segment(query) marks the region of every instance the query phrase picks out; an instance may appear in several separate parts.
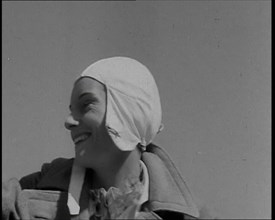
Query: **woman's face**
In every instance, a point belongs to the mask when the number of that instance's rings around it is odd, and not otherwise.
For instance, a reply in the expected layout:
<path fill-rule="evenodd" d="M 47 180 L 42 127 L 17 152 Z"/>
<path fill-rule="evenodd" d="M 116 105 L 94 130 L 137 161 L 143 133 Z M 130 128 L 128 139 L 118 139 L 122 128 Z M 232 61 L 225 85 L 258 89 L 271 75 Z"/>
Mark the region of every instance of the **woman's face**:
<path fill-rule="evenodd" d="M 92 168 L 101 164 L 107 163 L 118 151 L 108 133 L 105 126 L 106 100 L 106 95 L 105 86 L 92 78 L 84 77 L 77 81 L 74 86 L 71 97 L 70 109 L 71 113 L 68 117 L 65 123 L 65 127 L 71 131 L 71 136 L 75 146 L 75 158 L 76 162 L 83 166 Z"/>

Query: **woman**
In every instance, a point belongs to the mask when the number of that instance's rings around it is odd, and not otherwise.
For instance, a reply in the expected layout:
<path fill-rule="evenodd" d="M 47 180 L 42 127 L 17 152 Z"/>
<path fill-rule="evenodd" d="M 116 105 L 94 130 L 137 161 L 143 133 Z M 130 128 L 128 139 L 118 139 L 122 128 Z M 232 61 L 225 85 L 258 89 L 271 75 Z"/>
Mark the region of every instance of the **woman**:
<path fill-rule="evenodd" d="M 4 219 L 19 218 L 70 219 L 185 219 L 198 218 L 198 212 L 187 187 L 172 162 L 164 151 L 151 143 L 162 127 L 161 120 L 161 108 L 159 94 L 155 81 L 147 68 L 136 60 L 124 57 L 114 57 L 97 61 L 86 69 L 75 81 L 70 102 L 70 114 L 65 123 L 65 127 L 71 132 L 71 136 L 75 146 L 75 158 L 71 159 L 58 158 L 49 164 L 43 164 L 41 171 L 22 178 L 19 182 L 14 179 L 4 184 L 3 213 Z"/>

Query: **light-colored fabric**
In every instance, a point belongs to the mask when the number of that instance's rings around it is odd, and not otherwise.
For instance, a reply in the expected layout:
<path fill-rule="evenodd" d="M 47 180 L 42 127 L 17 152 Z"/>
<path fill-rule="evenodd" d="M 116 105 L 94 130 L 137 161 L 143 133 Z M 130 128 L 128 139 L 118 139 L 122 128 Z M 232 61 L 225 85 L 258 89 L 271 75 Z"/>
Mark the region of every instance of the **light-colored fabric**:
<path fill-rule="evenodd" d="M 85 168 L 84 168 L 77 166 L 74 162 L 72 169 L 72 170 L 69 187 L 69 192 L 68 199 L 67 203 L 69 211 L 71 215 L 78 215 L 80 212 L 80 208 L 79 204 L 80 198 L 80 192 L 81 192 L 85 176 Z M 139 210 L 139 207 L 149 199 L 149 177 L 148 170 L 145 164 L 141 161 L 140 160 L 141 167 L 143 172 L 141 193 L 140 197 L 136 203 L 135 209 L 135 213 L 133 213 L 137 215 Z M 107 197 L 111 197 L 116 191 L 112 186 L 108 192 L 107 193 L 104 189 L 99 189 L 101 194 L 104 194 L 105 198 L 108 194 L 112 195 Z M 126 215 L 126 212 L 123 214 Z M 101 190 L 103 190 L 103 192 L 100 191 Z"/>
<path fill-rule="evenodd" d="M 81 167 L 74 163 L 72 169 L 71 177 L 69 185 L 69 194 L 67 204 L 71 215 L 78 215 L 80 211 L 79 201 L 81 192 L 82 186 L 84 182 L 85 174 L 85 168 Z"/>
<path fill-rule="evenodd" d="M 25 189 L 20 192 L 17 202 L 21 207 L 19 210 L 20 215 L 20 219 L 26 220 L 43 219 L 47 220 L 60 219 L 61 215 L 65 219 L 69 219 L 68 211 L 67 213 L 65 203 L 67 199 L 67 193 L 65 192 L 46 190 L 27 190 Z"/>
<path fill-rule="evenodd" d="M 149 177 L 148 170 L 146 166 L 143 162 L 144 161 L 140 161 L 142 167 L 143 173 L 143 191 L 141 197 L 139 201 L 140 206 L 141 205 L 147 201 L 149 200 Z"/>
<path fill-rule="evenodd" d="M 16 178 L 12 178 L 4 182 L 2 182 L 2 220 L 8 220 L 12 217 L 17 220 L 20 219 L 20 215 L 17 210 L 21 207 L 21 204 L 17 203 L 18 198 L 21 191 L 21 187 L 17 179 Z M 17 206 L 16 208 L 16 204 L 18 204 Z"/>
<path fill-rule="evenodd" d="M 123 151 L 132 151 L 139 144 L 145 147 L 152 142 L 156 135 L 162 128 L 161 119 L 162 121 L 162 115 L 160 99 L 158 89 L 155 81 L 149 70 L 141 63 L 133 59 L 125 57 L 113 57 L 100 60 L 94 63 L 84 70 L 77 80 L 83 77 L 90 77 L 100 82 L 105 85 L 107 93 L 106 126 L 107 130 L 117 147 Z"/>
<path fill-rule="evenodd" d="M 48 220 L 59 219 L 70 219 L 67 209 L 66 204 L 67 197 L 67 193 L 65 192 L 46 190 L 22 190 L 19 183 L 17 179 L 14 178 L 2 183 L 2 220 L 19 220 L 42 219 Z"/>

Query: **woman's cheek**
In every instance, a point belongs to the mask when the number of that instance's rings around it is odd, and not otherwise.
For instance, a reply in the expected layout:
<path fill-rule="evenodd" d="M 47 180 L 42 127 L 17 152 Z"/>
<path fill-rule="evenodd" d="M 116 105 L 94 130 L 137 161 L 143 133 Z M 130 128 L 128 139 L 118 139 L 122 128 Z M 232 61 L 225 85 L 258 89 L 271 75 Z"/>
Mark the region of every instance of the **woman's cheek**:
<path fill-rule="evenodd" d="M 83 116 L 83 121 L 87 127 L 88 128 L 92 130 L 100 126 L 100 124 L 101 124 L 99 120 L 101 118 L 96 117 L 96 115 L 88 115 L 84 117 Z"/>

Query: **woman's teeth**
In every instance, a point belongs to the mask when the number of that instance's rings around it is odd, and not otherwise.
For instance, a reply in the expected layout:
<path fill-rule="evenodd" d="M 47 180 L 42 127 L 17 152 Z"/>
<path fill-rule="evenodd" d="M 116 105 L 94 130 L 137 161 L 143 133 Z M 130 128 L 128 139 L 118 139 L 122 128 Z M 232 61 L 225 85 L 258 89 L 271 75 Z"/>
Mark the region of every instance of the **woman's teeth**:
<path fill-rule="evenodd" d="M 74 139 L 74 143 L 77 144 L 80 142 L 84 141 L 91 135 L 89 134 L 83 134 Z"/>

